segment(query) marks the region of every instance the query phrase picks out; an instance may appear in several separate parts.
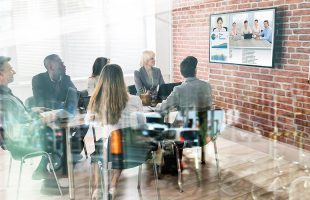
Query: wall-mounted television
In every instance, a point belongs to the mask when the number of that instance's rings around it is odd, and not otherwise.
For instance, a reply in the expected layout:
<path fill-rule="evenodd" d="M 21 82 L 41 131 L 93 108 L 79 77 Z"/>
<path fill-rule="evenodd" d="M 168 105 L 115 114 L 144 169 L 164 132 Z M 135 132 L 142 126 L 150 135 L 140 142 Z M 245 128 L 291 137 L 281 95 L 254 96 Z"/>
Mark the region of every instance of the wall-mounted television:
<path fill-rule="evenodd" d="M 267 67 L 273 67 L 273 61 L 275 26 L 275 8 L 268 8 L 270 9 L 251 10 L 247 11 L 218 14 L 213 14 L 210 16 L 209 61 L 212 63 L 222 63 L 244 65 Z"/>

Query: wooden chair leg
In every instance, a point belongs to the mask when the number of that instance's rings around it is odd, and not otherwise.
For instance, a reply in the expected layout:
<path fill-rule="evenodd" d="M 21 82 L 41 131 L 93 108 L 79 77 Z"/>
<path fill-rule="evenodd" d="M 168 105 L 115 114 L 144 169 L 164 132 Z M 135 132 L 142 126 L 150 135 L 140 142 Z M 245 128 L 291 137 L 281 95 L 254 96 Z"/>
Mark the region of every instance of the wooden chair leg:
<path fill-rule="evenodd" d="M 138 178 L 138 182 L 137 189 L 140 190 L 141 188 L 141 177 L 142 169 L 142 165 L 139 166 Z"/>
<path fill-rule="evenodd" d="M 157 168 L 155 160 L 155 153 L 156 152 L 152 151 L 152 156 L 153 164 L 155 179 L 155 185 L 157 193 L 157 200 L 158 200 L 162 199 L 160 197 L 160 192 L 158 186 L 158 177 Z"/>
<path fill-rule="evenodd" d="M 217 169 L 218 175 L 219 180 L 221 180 L 221 176 L 220 171 L 219 162 L 218 153 L 216 140 L 213 140 L 214 146 L 215 157 Z"/>
<path fill-rule="evenodd" d="M 181 161 L 179 157 L 179 150 L 176 144 L 174 142 L 174 146 L 176 150 L 176 159 L 177 163 L 178 177 L 178 184 L 180 192 L 183 192 L 183 188 L 182 177 L 182 173 L 180 163 L 181 165 Z"/>

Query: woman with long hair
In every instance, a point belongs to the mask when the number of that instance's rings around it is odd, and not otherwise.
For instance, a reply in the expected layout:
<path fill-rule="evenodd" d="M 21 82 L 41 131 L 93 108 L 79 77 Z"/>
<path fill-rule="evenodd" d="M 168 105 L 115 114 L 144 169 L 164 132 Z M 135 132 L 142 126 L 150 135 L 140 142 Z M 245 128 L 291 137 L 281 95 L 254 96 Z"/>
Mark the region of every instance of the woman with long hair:
<path fill-rule="evenodd" d="M 127 92 L 127 88 L 125 84 L 122 70 L 120 66 L 115 64 L 108 64 L 103 68 L 99 77 L 98 82 L 92 95 L 89 103 L 88 112 L 93 115 L 94 119 L 97 123 L 101 124 L 103 128 L 103 138 L 108 138 L 110 133 L 115 130 L 129 127 L 136 128 L 145 123 L 145 120 L 142 116 L 144 115 L 137 115 L 137 113 L 143 113 L 143 108 L 142 103 L 139 97 L 131 95 Z M 109 192 L 112 196 L 112 200 L 114 197 L 115 189 L 122 170 L 113 170 L 111 185 Z M 98 180 L 94 187 L 98 189 L 95 189 L 93 195 L 93 200 L 99 195 L 98 184 Z M 95 180 L 99 178 L 99 174 L 98 170 L 95 170 Z"/>
<path fill-rule="evenodd" d="M 92 74 L 88 79 L 88 94 L 91 96 L 98 81 L 100 73 L 104 66 L 110 63 L 110 59 L 103 57 L 97 57 L 95 61 L 92 68 Z"/>

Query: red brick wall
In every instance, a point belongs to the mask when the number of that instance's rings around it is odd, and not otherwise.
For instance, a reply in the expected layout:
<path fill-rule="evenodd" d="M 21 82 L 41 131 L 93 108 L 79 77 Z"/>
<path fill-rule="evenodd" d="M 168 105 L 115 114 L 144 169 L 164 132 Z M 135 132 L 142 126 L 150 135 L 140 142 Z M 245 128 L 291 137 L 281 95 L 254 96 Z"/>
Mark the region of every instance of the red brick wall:
<path fill-rule="evenodd" d="M 280 133 L 285 133 L 277 138 L 284 142 L 292 144 L 295 137 L 298 147 L 303 139 L 303 148 L 310 149 L 310 85 L 307 81 L 310 49 L 310 0 L 304 0 L 225 0 L 173 0 L 172 24 L 173 28 L 173 76 L 175 81 L 181 81 L 182 77 L 179 71 L 179 64 L 184 57 L 192 55 L 198 58 L 198 77 L 209 81 L 212 86 L 215 103 L 219 106 L 229 109 L 231 123 L 235 126 L 246 130 L 258 132 L 266 136 L 270 135 L 276 124 Z M 276 23 L 275 60 L 275 69 L 233 65 L 209 63 L 209 20 L 210 14 L 238 11 L 250 9 L 270 8 L 277 7 L 276 18 Z M 297 129 L 297 136 L 293 134 Z"/>

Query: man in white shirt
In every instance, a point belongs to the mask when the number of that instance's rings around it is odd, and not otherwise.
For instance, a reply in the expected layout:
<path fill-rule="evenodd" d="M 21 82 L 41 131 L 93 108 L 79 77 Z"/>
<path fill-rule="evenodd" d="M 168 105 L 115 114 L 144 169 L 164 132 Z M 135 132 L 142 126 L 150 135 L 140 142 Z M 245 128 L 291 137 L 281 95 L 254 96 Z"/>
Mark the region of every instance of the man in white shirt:
<path fill-rule="evenodd" d="M 270 28 L 268 20 L 265 20 L 264 23 L 264 29 L 260 34 L 261 38 L 260 36 L 260 39 L 265 40 L 266 40 L 270 43 L 272 43 L 272 37 L 273 39 L 272 33 L 272 29 Z"/>

